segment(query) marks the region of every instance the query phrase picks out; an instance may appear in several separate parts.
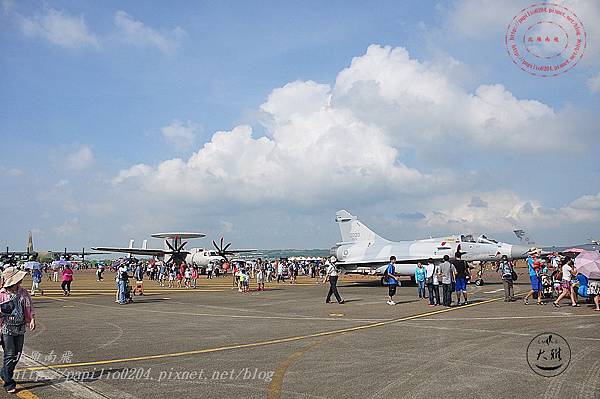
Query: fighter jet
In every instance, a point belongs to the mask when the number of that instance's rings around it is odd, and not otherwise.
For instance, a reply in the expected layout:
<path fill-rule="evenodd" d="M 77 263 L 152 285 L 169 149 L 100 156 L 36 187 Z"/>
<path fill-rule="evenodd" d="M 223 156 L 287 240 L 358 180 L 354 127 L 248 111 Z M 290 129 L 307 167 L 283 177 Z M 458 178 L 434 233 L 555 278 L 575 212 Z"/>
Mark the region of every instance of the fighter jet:
<path fill-rule="evenodd" d="M 500 260 L 504 254 L 510 259 L 521 259 L 527 257 L 528 247 L 499 242 L 482 235 L 475 239 L 470 235 L 457 235 L 409 241 L 402 241 L 394 242 L 381 237 L 371 230 L 346 210 L 341 210 L 336 213 L 336 220 L 340 229 L 342 240 L 329 250 L 338 260 L 338 266 L 347 272 L 351 272 L 367 269 L 374 271 L 388 263 L 391 255 L 396 256 L 396 274 L 414 276 L 416 264 L 420 262 L 427 262 L 429 258 L 439 261 L 447 254 L 452 260 L 459 250 L 464 261 L 485 261 Z"/>

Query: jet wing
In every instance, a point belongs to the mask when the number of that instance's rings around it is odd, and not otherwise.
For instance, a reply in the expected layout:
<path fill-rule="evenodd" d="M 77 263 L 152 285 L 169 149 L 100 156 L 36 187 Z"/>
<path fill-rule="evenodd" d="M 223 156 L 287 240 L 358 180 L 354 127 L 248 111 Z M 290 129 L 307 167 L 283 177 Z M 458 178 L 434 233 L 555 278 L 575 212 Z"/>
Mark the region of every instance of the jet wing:
<path fill-rule="evenodd" d="M 229 249 L 224 253 L 227 255 L 232 255 L 244 253 L 251 253 L 258 252 L 258 250 L 256 249 Z"/>
<path fill-rule="evenodd" d="M 435 261 L 439 261 L 443 259 L 443 256 L 437 256 L 432 257 L 411 257 L 397 258 L 395 264 L 415 264 L 419 262 L 423 263 L 427 263 L 431 258 Z M 389 263 L 388 259 L 384 260 L 371 260 L 349 261 L 339 261 L 336 263 L 340 266 L 349 265 L 371 265 L 375 266 L 380 265 L 384 265 Z"/>
<path fill-rule="evenodd" d="M 139 248 L 117 247 L 91 247 L 95 251 L 109 252 L 124 253 L 128 253 L 137 255 L 156 256 L 160 257 L 164 256 L 167 251 L 163 249 L 145 249 Z"/>

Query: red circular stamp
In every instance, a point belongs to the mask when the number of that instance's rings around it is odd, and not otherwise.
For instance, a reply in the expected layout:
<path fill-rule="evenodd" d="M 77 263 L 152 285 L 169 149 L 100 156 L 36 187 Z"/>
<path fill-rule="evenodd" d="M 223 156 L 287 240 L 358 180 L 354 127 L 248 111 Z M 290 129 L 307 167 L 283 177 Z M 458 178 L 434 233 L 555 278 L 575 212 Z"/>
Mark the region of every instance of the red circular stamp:
<path fill-rule="evenodd" d="M 559 75 L 573 68 L 583 56 L 586 46 L 586 34 L 582 22 L 574 12 L 561 5 L 549 3 L 533 4 L 522 10 L 516 15 L 508 26 L 505 38 L 506 49 L 513 63 L 523 70 L 535 76 L 549 77 Z"/>

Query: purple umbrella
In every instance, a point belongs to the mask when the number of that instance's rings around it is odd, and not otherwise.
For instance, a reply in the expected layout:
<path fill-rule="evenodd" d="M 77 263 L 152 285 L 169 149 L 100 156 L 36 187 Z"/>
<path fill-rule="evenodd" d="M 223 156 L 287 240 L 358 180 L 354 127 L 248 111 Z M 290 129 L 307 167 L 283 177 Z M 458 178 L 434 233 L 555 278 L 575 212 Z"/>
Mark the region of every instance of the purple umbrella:
<path fill-rule="evenodd" d="M 582 274 L 591 279 L 600 279 L 600 252 L 596 251 L 584 251 L 578 255 L 575 259 L 575 265 L 577 272 Z"/>

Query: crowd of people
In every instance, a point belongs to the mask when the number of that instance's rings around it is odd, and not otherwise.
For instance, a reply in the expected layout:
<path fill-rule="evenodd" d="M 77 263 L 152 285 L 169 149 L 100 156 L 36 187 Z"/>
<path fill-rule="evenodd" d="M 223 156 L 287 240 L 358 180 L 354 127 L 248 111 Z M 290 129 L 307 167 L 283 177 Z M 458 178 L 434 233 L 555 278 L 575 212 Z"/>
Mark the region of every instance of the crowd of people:
<path fill-rule="evenodd" d="M 568 298 L 572 307 L 579 307 L 579 290 L 582 285 L 588 289 L 586 293 L 588 297 L 593 297 L 595 305 L 595 311 L 600 311 L 600 280 L 588 279 L 584 276 L 578 273 L 572 258 L 568 256 L 563 256 L 555 252 L 545 259 L 535 253 L 530 254 L 527 259 L 528 272 L 530 280 L 531 288 L 523 300 L 525 305 L 529 305 L 529 298 L 535 298 L 537 305 L 545 305 L 551 301 L 554 307 L 561 307 L 560 303 L 563 299 Z"/>
<path fill-rule="evenodd" d="M 211 264 L 202 269 L 184 262 L 142 261 L 132 258 L 121 259 L 109 266 L 115 273 L 116 292 L 115 302 L 122 304 L 132 302 L 132 295 L 144 295 L 144 279 L 154 281 L 159 287 L 194 289 L 198 287 L 202 277 L 208 279 L 231 276 L 233 284 L 242 294 L 250 291 L 251 281 L 256 280 L 256 291 L 265 291 L 265 283 L 286 283 L 295 284 L 299 275 L 307 276 L 319 283 L 330 282 L 325 302 L 330 303 L 333 297 L 340 304 L 346 303 L 336 287 L 341 270 L 337 266 L 337 259 L 333 256 L 329 259 L 314 261 L 303 261 L 282 259 L 223 262 Z M 35 315 L 30 294 L 20 285 L 26 273 L 13 258 L 3 265 L 2 284 L 0 291 L 0 330 L 4 352 L 4 364 L 0 374 L 7 392 L 15 392 L 14 370 L 22 350 L 26 328 L 35 329 Z M 596 311 L 600 311 L 600 280 L 591 279 L 583 281 L 572 258 L 555 253 L 544 258 L 532 252 L 526 260 L 531 289 L 523 298 L 523 304 L 528 305 L 533 297 L 539 306 L 552 302 L 553 306 L 560 307 L 563 300 L 568 299 L 571 307 L 578 307 L 581 299 L 578 294 L 582 285 L 586 288 L 585 296 L 594 300 Z M 419 300 L 428 301 L 428 307 L 442 306 L 446 307 L 468 305 L 468 284 L 471 279 L 471 269 L 466 261 L 462 260 L 462 254 L 458 251 L 452 260 L 446 255 L 441 262 L 431 259 L 416 265 L 414 276 Z M 70 295 L 75 269 L 86 269 L 88 265 L 77 265 L 73 267 L 70 262 L 64 262 L 58 267 L 47 265 L 31 269 L 32 284 L 31 295 L 44 294 L 42 287 L 44 272 L 48 280 L 59 281 L 65 297 Z M 517 301 L 514 290 L 514 283 L 518 278 L 514 263 L 505 256 L 498 262 L 494 262 L 492 269 L 496 271 L 503 285 L 505 303 Z M 388 265 L 383 269 L 383 281 L 387 288 L 387 305 L 394 305 L 400 279 L 395 267 L 396 257 L 391 255 Z M 104 280 L 105 265 L 99 262 L 96 266 L 96 281 Z"/>

